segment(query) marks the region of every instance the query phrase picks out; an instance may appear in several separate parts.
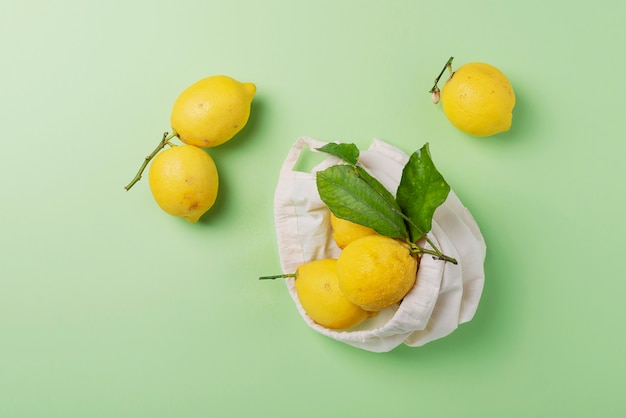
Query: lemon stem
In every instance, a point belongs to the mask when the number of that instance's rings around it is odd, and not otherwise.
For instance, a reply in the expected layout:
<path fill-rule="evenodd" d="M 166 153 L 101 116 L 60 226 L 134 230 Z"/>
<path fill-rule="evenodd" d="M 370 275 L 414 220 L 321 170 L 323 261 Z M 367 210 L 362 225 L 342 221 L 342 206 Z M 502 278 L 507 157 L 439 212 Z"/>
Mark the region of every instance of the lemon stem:
<path fill-rule="evenodd" d="M 427 254 L 432 255 L 435 259 L 449 262 L 453 264 L 457 265 L 458 263 L 456 259 L 445 255 L 440 252 L 441 251 L 432 250 L 416 246 L 411 247 L 411 254 Z"/>
<path fill-rule="evenodd" d="M 429 93 L 433 93 L 437 88 L 437 85 L 441 77 L 447 68 L 452 74 L 452 62 L 454 57 L 450 57 L 435 80 L 435 82 Z"/>
<path fill-rule="evenodd" d="M 174 146 L 169 141 L 176 136 L 177 136 L 176 132 L 169 133 L 165 132 L 159 144 L 150 155 L 145 158 L 139 170 L 133 179 L 128 185 L 123 188 L 128 191 L 136 183 L 141 179 L 143 172 L 152 158 L 167 145 Z"/>
<path fill-rule="evenodd" d="M 259 280 L 270 280 L 282 278 L 295 278 L 297 274 L 293 273 L 291 274 L 285 274 L 269 276 L 265 276 L 259 277 Z"/>
<path fill-rule="evenodd" d="M 424 235 L 424 238 L 427 243 L 433 248 L 434 255 L 435 255 L 441 260 L 452 261 L 453 259 L 453 264 L 456 264 L 456 260 L 454 260 L 454 259 L 444 255 L 434 243 L 429 239 L 427 235 Z"/>

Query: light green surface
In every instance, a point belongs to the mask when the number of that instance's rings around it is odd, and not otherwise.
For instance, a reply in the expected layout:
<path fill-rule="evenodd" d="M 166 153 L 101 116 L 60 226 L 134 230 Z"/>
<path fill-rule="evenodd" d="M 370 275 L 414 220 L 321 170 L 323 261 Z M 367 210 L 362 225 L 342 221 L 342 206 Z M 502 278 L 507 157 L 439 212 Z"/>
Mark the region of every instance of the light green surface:
<path fill-rule="evenodd" d="M 314 1 L 150 1 L 56 2 L 7 0 L 0 7 L 0 99 L 4 132 L 0 178 L 3 200 L 0 221 L 0 418 L 286 417 L 619 417 L 626 412 L 622 397 L 625 372 L 625 173 L 623 50 L 625 3 L 598 1 L 572 6 L 556 1 Z M 257 276 L 280 273 L 274 230 L 272 201 L 280 164 L 294 141 L 305 134 L 321 140 L 352 141 L 365 148 L 377 136 L 410 153 L 429 140 L 435 163 L 480 224 L 488 245 L 485 291 L 475 319 L 448 337 L 416 349 L 401 347 L 387 354 L 367 353 L 316 334 L 301 321 L 283 283 L 258 281 Z M 213 151 L 223 182 L 217 205 L 201 223 L 192 225 L 163 214 L 152 200 L 145 177 L 129 193 L 122 190 L 168 127 L 171 104 L 181 90 L 199 78 L 220 73 L 256 83 L 258 90 L 249 124 L 235 140 Z M 488 61 L 509 75 L 518 96 L 511 132 L 488 139 L 470 138 L 455 130 L 425 92 L 450 54 L 456 66 L 469 61 Z"/>

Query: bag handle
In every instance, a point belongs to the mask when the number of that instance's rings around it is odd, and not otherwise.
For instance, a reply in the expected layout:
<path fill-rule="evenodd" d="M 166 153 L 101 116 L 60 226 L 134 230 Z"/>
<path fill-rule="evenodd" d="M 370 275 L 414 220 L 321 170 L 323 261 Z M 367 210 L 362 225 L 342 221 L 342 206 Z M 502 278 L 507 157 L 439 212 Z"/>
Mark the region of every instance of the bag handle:
<path fill-rule="evenodd" d="M 295 143 L 290 150 L 281 168 L 281 173 L 294 171 L 293 170 L 298 161 L 303 150 L 307 147 L 313 152 L 319 152 L 315 149 L 321 147 L 327 143 L 322 142 L 310 137 L 304 136 L 306 137 L 300 137 Z"/>

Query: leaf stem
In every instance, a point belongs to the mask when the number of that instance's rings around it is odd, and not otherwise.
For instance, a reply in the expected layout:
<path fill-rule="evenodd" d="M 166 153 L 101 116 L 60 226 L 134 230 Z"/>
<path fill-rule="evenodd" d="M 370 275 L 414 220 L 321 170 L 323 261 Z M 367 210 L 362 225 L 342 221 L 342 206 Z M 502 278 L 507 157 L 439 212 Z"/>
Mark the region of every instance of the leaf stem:
<path fill-rule="evenodd" d="M 445 255 L 435 244 L 428 236 L 427 233 L 422 232 L 422 236 L 419 238 L 423 238 L 434 250 L 429 250 L 418 246 L 411 242 L 409 242 L 412 246 L 415 252 L 421 252 L 430 254 L 436 256 L 440 260 L 449 261 L 453 263 L 453 264 L 457 264 L 456 259 Z M 415 224 L 410 218 L 403 214 L 405 220 L 419 230 L 419 228 Z"/>
<path fill-rule="evenodd" d="M 123 188 L 128 191 L 136 183 L 141 179 L 143 171 L 144 171 L 151 159 L 155 157 L 157 153 L 163 149 L 167 145 L 174 146 L 169 141 L 173 138 L 177 136 L 177 133 L 173 131 L 171 134 L 164 132 L 162 139 L 159 143 L 159 145 L 154 149 L 152 153 L 145 158 L 140 168 L 137 173 L 133 179 L 128 185 Z"/>
<path fill-rule="evenodd" d="M 437 254 L 437 255 L 442 256 L 443 254 L 427 235 L 428 234 L 424 234 L 423 237 L 428 244 L 432 247 Z"/>
<path fill-rule="evenodd" d="M 285 278 L 295 278 L 296 276 L 295 272 L 290 274 L 284 274 L 268 276 L 263 276 L 259 277 L 259 280 L 269 280 Z"/>
<path fill-rule="evenodd" d="M 444 66 L 439 74 L 436 78 L 433 86 L 429 92 L 429 93 L 433 93 L 437 88 L 437 85 L 441 77 L 447 68 L 452 72 L 452 68 L 451 65 L 454 57 L 450 57 Z"/>
<path fill-rule="evenodd" d="M 450 262 L 453 264 L 457 265 L 458 263 L 456 259 L 448 256 L 442 253 L 438 250 L 432 250 L 424 248 L 414 245 L 412 245 L 411 252 L 413 254 L 427 254 L 431 255 L 438 260 Z"/>

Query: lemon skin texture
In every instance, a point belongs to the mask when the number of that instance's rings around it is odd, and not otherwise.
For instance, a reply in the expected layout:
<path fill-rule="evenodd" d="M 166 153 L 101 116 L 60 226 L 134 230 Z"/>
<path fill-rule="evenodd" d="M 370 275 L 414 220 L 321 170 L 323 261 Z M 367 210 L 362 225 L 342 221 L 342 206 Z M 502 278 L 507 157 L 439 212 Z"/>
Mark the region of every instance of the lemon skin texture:
<path fill-rule="evenodd" d="M 347 300 L 339 288 L 336 268 L 337 260 L 332 258 L 317 260 L 303 264 L 297 269 L 295 282 L 295 286 L 299 301 L 307 314 L 313 321 L 327 328 L 340 330 L 354 327 L 375 314 L 367 311 L 355 305 Z"/>
<path fill-rule="evenodd" d="M 218 172 L 214 161 L 207 152 L 197 147 L 189 145 L 181 145 L 169 148 L 159 153 L 152 161 L 149 172 L 149 183 L 152 194 L 157 204 L 168 214 L 182 218 L 192 223 L 197 222 L 203 214 L 211 208 L 215 202 L 218 194 L 219 182 Z"/>
<path fill-rule="evenodd" d="M 510 130 L 512 122 L 512 113 L 516 100 L 514 91 L 508 78 L 498 69 L 490 64 L 482 63 L 468 63 L 458 68 L 445 83 L 441 91 L 441 100 L 444 113 L 451 123 L 460 130 L 471 135 L 481 137 L 489 136 Z"/>
<path fill-rule="evenodd" d="M 358 239 L 349 244 L 339 255 L 337 263 L 337 271 L 340 289 L 348 300 L 368 311 L 379 311 L 400 302 L 415 284 L 418 265 L 418 258 L 412 255 L 408 245 L 395 239 L 379 235 L 370 235 Z"/>
<path fill-rule="evenodd" d="M 208 148 L 220 145 L 231 139 L 246 125 L 249 118 L 251 104 L 257 87 L 252 83 L 243 83 L 227 76 L 220 75 L 205 78 L 193 84 L 183 91 L 175 101 L 172 110 L 170 120 L 172 128 L 182 142 L 202 148 Z"/>
<path fill-rule="evenodd" d="M 336 217 L 331 211 L 330 218 L 331 226 L 333 230 L 333 238 L 339 248 L 343 249 L 350 243 L 359 238 L 369 235 L 378 234 L 373 229 Z"/>

